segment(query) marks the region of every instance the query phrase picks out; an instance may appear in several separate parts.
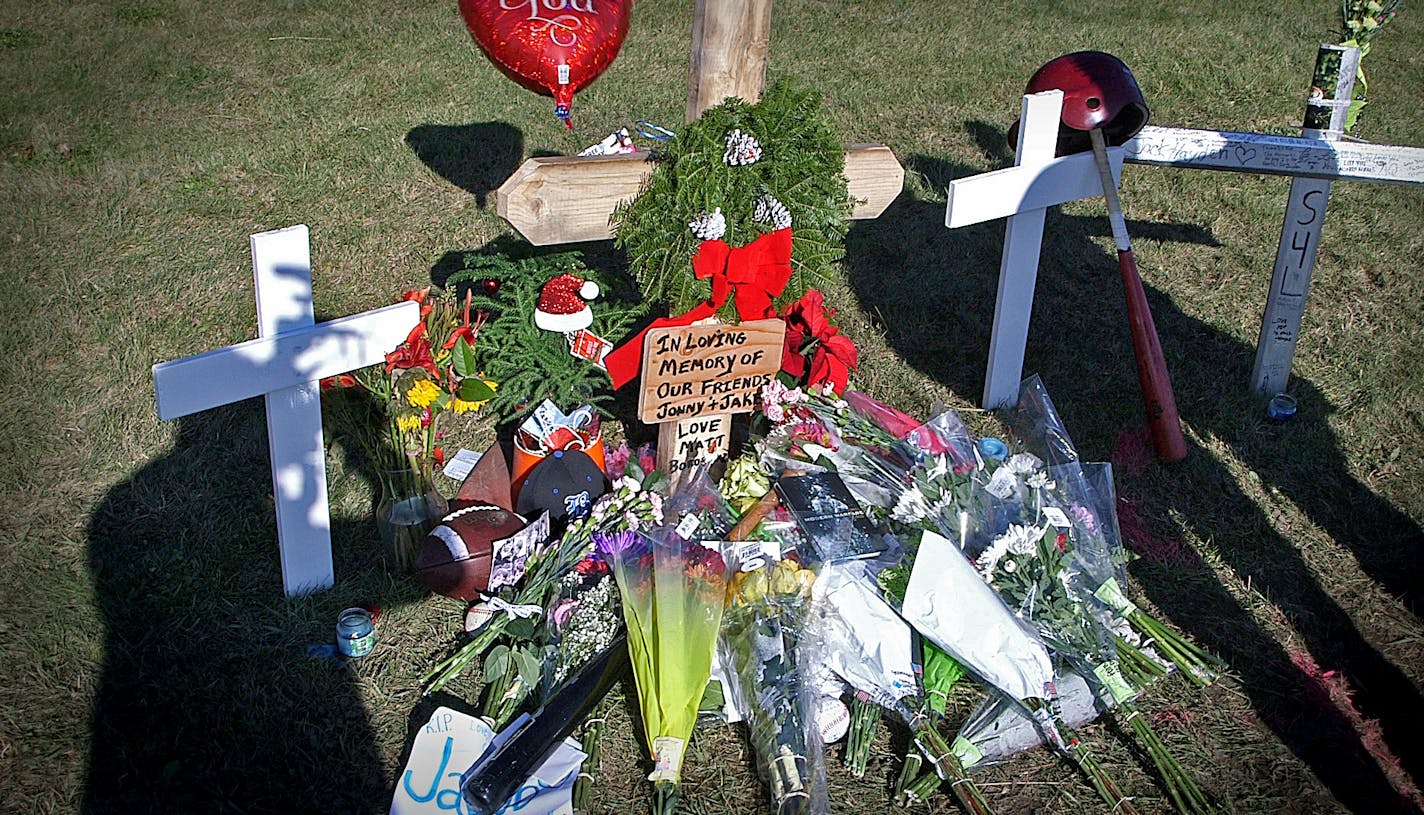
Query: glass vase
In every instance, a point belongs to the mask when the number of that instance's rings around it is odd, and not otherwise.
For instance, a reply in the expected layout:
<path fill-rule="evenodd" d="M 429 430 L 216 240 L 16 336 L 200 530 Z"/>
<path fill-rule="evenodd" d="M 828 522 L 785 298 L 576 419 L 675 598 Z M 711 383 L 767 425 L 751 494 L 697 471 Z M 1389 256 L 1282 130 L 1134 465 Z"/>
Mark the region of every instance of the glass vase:
<path fill-rule="evenodd" d="M 419 468 L 384 471 L 382 478 L 382 495 L 375 512 L 375 520 L 388 562 L 401 573 L 410 573 L 422 542 L 429 532 L 447 512 L 447 501 L 436 489 L 431 475 Z"/>

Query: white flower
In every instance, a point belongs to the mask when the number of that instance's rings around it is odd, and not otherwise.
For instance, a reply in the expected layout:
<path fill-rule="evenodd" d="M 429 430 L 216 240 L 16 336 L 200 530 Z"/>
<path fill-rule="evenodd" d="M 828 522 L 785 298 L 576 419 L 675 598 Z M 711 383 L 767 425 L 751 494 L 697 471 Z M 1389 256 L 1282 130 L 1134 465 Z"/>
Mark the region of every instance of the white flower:
<path fill-rule="evenodd" d="M 1011 559 L 1004 561 L 1003 570 L 1007 573 L 1011 573 L 1016 570 L 1017 566 L 1016 562 Z"/>
<path fill-rule="evenodd" d="M 975 561 L 975 567 L 981 574 L 987 578 L 992 574 L 999 561 L 1007 552 L 1007 542 L 1004 537 L 1000 536 L 987 548 L 980 555 Z"/>
<path fill-rule="evenodd" d="M 994 546 L 1003 546 L 1007 551 L 1017 555 L 1024 555 L 1032 552 L 1037 542 L 1044 535 L 1045 528 L 1016 524 L 1011 524 L 994 542 Z"/>
<path fill-rule="evenodd" d="M 1052 482 L 1049 481 L 1046 473 L 1040 471 L 1028 475 L 1024 483 L 1031 488 L 1038 489 L 1048 488 L 1052 486 Z"/>
<path fill-rule="evenodd" d="M 1019 453 L 1012 456 L 1005 464 L 1011 471 L 1021 476 L 1027 476 L 1043 468 L 1043 461 L 1031 453 Z"/>
<path fill-rule="evenodd" d="M 917 490 L 912 489 L 902 492 L 895 506 L 891 511 L 891 517 L 900 523 L 912 524 L 926 517 L 929 512 L 922 495 Z"/>

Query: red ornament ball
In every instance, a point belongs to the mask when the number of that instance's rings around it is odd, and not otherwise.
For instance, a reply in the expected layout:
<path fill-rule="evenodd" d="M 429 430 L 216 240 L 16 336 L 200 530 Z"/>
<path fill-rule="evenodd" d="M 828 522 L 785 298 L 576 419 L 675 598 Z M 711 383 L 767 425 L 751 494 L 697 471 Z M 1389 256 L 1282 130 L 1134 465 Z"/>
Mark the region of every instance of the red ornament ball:
<path fill-rule="evenodd" d="M 553 97 L 557 115 L 572 127 L 569 117 L 573 94 L 592 82 L 615 58 L 626 35 L 632 0 L 460 0 L 459 7 L 468 28 L 487 57 L 506 75 L 528 89 Z"/>
<path fill-rule="evenodd" d="M 501 283 L 497 278 L 484 278 L 480 284 L 485 295 L 489 297 L 495 297 L 500 289 Z"/>

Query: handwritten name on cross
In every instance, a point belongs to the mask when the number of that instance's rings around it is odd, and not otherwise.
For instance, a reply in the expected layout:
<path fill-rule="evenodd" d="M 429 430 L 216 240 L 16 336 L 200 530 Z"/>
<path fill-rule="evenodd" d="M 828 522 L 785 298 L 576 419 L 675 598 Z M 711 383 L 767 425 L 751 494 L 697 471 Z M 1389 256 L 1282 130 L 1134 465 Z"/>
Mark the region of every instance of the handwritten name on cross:
<path fill-rule="evenodd" d="M 1323 89 L 1307 101 L 1302 137 L 1290 137 L 1167 128 L 1146 128 L 1126 145 L 1126 161 L 1160 166 L 1287 175 L 1292 179 L 1249 383 L 1252 391 L 1266 396 L 1286 390 L 1299 335 L 1333 181 L 1342 180 L 1413 185 L 1424 184 L 1424 149 L 1339 141 L 1357 74 L 1359 49 L 1326 44 L 1318 50 L 1315 76 L 1327 76 L 1332 63 L 1337 76 L 1333 95 L 1326 97 Z"/>
<path fill-rule="evenodd" d="M 281 566 L 285 594 L 292 596 L 330 587 L 334 581 L 318 380 L 380 362 L 403 340 L 419 320 L 419 305 L 410 301 L 315 325 L 313 313 L 309 235 L 306 225 L 251 235 L 259 331 L 258 339 L 152 366 L 160 419 L 168 420 L 260 395 L 265 401 Z"/>
<path fill-rule="evenodd" d="M 945 223 L 949 229 L 1007 217 L 982 405 L 991 408 L 1013 403 L 1018 397 L 1047 207 L 1103 194 L 1103 187 L 1091 152 L 1054 159 L 1063 95 L 1054 89 L 1023 97 L 1015 167 L 954 180 L 949 187 Z M 1117 147 L 1107 149 L 1115 183 L 1120 177 L 1124 149 Z"/>

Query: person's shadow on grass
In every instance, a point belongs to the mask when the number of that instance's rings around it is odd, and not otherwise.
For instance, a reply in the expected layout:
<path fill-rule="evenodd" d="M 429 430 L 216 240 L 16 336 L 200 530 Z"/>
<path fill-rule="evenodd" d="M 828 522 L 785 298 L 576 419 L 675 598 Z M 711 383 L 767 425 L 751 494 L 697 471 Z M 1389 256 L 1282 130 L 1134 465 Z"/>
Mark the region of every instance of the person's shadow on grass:
<path fill-rule="evenodd" d="M 336 589 L 296 600 L 282 600 L 262 402 L 250 400 L 179 419 L 176 446 L 110 490 L 91 518 L 88 545 L 97 603 L 104 621 L 102 667 L 95 696 L 82 812 L 371 812 L 388 796 L 383 768 L 356 685 L 363 665 L 307 655 L 307 645 L 334 643 L 336 613 L 357 601 L 382 601 L 373 582 L 341 579 Z M 333 523 L 337 562 L 347 570 L 360 556 L 355 543 L 370 534 L 361 524 Z"/>
<path fill-rule="evenodd" d="M 1377 719 L 1389 747 L 1415 779 L 1424 779 L 1424 701 L 1410 678 L 1369 643 L 1349 614 L 1319 582 L 1295 541 L 1284 535 L 1212 452 L 1193 445 L 1187 461 L 1171 469 L 1156 467 L 1144 435 L 1121 432 L 1144 424 L 1125 306 L 1117 265 L 1092 239 L 1107 233 L 1107 217 L 1071 217 L 1053 209 L 1047 219 L 1024 373 L 1039 372 L 1081 453 L 1091 459 L 1115 449 L 1125 537 L 1147 555 L 1131 568 L 1134 578 L 1170 621 L 1228 660 L 1261 718 L 1346 807 L 1360 813 L 1415 812 L 1414 805 L 1389 783 L 1352 718 L 1329 700 L 1328 671 L 1340 671 L 1364 717 Z M 1360 570 L 1417 615 L 1424 585 L 1424 535 L 1417 524 L 1355 478 L 1325 419 L 1332 407 L 1310 381 L 1296 378 L 1290 388 L 1301 404 L 1295 421 L 1278 427 L 1265 424 L 1262 402 L 1245 391 L 1255 349 L 1186 312 L 1165 295 L 1147 288 L 1183 421 L 1201 437 L 1218 439 L 1271 490 L 1279 491 L 1349 554 Z M 851 287 L 866 313 L 895 316 L 878 321 L 890 344 L 912 366 L 976 403 L 983 386 L 1003 232 L 1002 222 L 947 230 L 942 205 L 903 194 L 879 219 L 855 222 L 846 240 Z M 1192 551 L 1174 551 L 1168 522 L 1142 521 L 1177 517 L 1196 539 L 1215 543 L 1211 559 L 1218 560 L 1262 601 L 1284 613 L 1299 633 L 1303 649 L 1292 653 L 1253 620 L 1253 612 L 1218 580 L 1211 565 Z M 1199 226 L 1128 223 L 1135 238 L 1213 243 Z M 906 163 L 933 187 L 980 171 L 917 155 Z M 1009 163 L 1001 129 L 971 122 L 970 130 L 990 157 Z"/>

